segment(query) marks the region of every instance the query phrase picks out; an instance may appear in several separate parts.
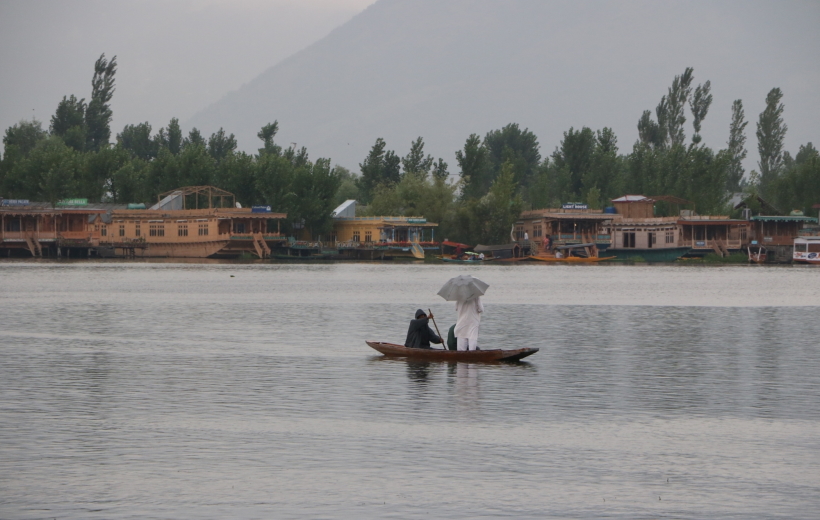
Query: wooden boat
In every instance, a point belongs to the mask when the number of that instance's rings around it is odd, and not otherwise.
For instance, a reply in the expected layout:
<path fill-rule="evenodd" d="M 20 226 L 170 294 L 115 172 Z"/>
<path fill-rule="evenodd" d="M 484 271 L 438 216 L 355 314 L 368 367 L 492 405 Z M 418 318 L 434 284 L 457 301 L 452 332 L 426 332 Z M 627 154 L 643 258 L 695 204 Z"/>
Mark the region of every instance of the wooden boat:
<path fill-rule="evenodd" d="M 599 257 L 596 244 L 592 243 L 579 244 L 559 246 L 554 249 L 561 255 L 550 252 L 541 253 L 528 257 L 531 259 L 546 262 L 579 263 L 593 263 L 608 260 L 615 258 L 614 256 L 606 257 Z"/>
<path fill-rule="evenodd" d="M 437 349 L 424 349 L 408 348 L 402 345 L 375 341 L 365 341 L 369 346 L 388 357 L 399 357 L 439 361 L 460 362 L 483 362 L 506 361 L 517 361 L 538 352 L 539 348 L 524 348 L 509 350 L 498 349 L 471 351 L 456 351 Z"/>

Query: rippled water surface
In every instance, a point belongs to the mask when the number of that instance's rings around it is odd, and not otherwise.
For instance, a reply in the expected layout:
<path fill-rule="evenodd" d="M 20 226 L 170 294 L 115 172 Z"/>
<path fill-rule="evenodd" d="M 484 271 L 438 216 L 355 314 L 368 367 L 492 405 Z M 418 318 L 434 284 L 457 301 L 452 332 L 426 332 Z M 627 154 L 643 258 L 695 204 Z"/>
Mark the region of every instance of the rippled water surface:
<path fill-rule="evenodd" d="M 820 269 L 795 267 L 477 266 L 473 270 L 426 264 L 301 264 L 41 263 L 0 262 L 0 519 L 215 518 L 818 518 L 820 498 Z M 421 363 L 384 359 L 366 346 L 364 339 L 403 342 L 408 321 L 417 307 L 433 309 L 443 330 L 456 318 L 452 305 L 434 295 L 450 276 L 470 272 L 490 283 L 479 343 L 485 348 L 535 346 L 542 350 L 524 363 L 496 365 Z"/>

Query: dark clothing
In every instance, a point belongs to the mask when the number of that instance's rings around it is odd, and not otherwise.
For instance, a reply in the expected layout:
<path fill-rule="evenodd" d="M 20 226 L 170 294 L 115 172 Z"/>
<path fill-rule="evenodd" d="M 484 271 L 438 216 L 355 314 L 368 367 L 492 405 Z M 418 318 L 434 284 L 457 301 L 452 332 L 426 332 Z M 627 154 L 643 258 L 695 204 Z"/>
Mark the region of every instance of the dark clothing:
<path fill-rule="evenodd" d="M 418 318 L 426 313 L 420 309 L 416 311 L 416 319 L 411 320 L 407 335 L 405 347 L 412 348 L 420 348 L 431 349 L 430 343 L 442 344 L 442 340 L 436 334 L 428 325 L 429 321 L 428 317 Z"/>
<path fill-rule="evenodd" d="M 456 324 L 455 324 L 450 327 L 448 334 L 447 343 L 447 348 L 450 350 L 457 350 L 457 339 L 454 332 Z"/>

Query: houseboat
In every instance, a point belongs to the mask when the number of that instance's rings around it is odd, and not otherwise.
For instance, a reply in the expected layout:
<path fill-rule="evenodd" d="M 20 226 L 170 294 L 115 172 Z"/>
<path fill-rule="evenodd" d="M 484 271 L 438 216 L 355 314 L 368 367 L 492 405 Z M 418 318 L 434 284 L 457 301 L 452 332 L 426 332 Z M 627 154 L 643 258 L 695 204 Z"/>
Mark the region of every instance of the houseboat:
<path fill-rule="evenodd" d="M 795 239 L 808 227 L 818 222 L 817 218 L 805 216 L 800 211 L 794 211 L 789 215 L 758 215 L 750 218 L 752 246 L 764 246 L 767 252 L 766 261 L 770 262 L 787 263 L 794 259 L 795 245 Z"/>
<path fill-rule="evenodd" d="M 549 242 L 551 247 L 565 245 L 588 243 L 595 243 L 599 250 L 603 250 L 609 248 L 611 241 L 609 230 L 609 224 L 614 219 L 621 218 L 613 212 L 608 212 L 601 210 L 590 210 L 586 204 L 576 203 L 566 203 L 560 208 L 552 208 L 524 211 L 515 225 L 512 238 L 517 242 L 532 241 L 533 248 L 543 251 L 545 243 Z"/>
<path fill-rule="evenodd" d="M 820 264 L 820 236 L 800 236 L 802 237 L 795 238 L 793 244 L 793 261 L 799 263 Z"/>
<path fill-rule="evenodd" d="M 35 257 L 55 257 L 59 256 L 76 257 L 86 257 L 99 246 L 100 232 L 95 230 L 88 222 L 125 205 L 109 204 L 105 203 L 89 204 L 86 199 L 73 199 L 60 201 L 55 204 L 18 199 L 0 199 L 0 252 L 3 256 L 28 255 Z"/>
<path fill-rule="evenodd" d="M 148 257 L 203 258 L 216 255 L 236 256 L 246 253 L 263 258 L 269 255 L 272 247 L 285 239 L 279 231 L 279 222 L 287 216 L 282 213 L 273 213 L 269 207 L 238 208 L 233 194 L 210 186 L 182 187 L 162 195 L 157 203 L 149 209 L 134 209 L 143 205 L 89 203 L 84 199 L 71 199 L 59 202 L 53 207 L 47 203 L 20 201 L 0 203 L 0 246 L 8 255 L 14 250 L 28 250 L 32 256 L 71 256 Z"/>
<path fill-rule="evenodd" d="M 427 253 L 436 252 L 440 249 L 440 243 L 435 240 L 435 230 L 439 224 L 426 221 L 425 217 L 402 216 L 389 216 L 355 217 L 355 201 L 351 200 L 345 202 L 333 212 L 333 229 L 331 240 L 341 255 L 350 258 L 375 260 L 402 257 L 423 259 Z"/>
<path fill-rule="evenodd" d="M 727 256 L 732 253 L 740 252 L 748 247 L 750 242 L 749 235 L 750 224 L 748 220 L 731 219 L 727 216 L 710 216 L 688 215 L 678 219 L 677 224 L 681 230 L 680 245 L 691 248 L 686 256 L 701 257 L 712 252 L 720 256 Z"/>
<path fill-rule="evenodd" d="M 689 252 L 690 247 L 681 244 L 681 235 L 677 222 L 679 217 L 654 217 L 655 196 L 651 198 L 640 195 L 626 195 L 611 201 L 621 218 L 612 221 L 610 228 L 612 242 L 605 254 L 619 260 L 639 260 L 649 262 L 672 262 Z"/>

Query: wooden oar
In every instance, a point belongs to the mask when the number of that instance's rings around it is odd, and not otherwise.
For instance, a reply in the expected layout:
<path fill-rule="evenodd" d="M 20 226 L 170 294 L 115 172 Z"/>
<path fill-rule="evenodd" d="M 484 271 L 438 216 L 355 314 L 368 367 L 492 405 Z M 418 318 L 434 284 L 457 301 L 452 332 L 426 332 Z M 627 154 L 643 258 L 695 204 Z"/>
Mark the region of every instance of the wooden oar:
<path fill-rule="evenodd" d="M 431 318 L 434 324 L 437 333 L 439 337 L 442 341 L 442 346 L 444 350 L 448 350 L 445 341 L 446 341 L 441 335 L 434 318 L 430 309 L 428 307 L 428 314 Z"/>

